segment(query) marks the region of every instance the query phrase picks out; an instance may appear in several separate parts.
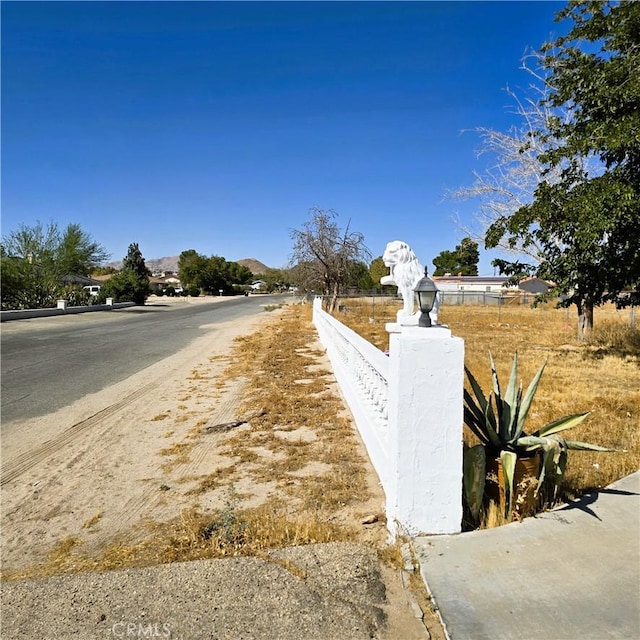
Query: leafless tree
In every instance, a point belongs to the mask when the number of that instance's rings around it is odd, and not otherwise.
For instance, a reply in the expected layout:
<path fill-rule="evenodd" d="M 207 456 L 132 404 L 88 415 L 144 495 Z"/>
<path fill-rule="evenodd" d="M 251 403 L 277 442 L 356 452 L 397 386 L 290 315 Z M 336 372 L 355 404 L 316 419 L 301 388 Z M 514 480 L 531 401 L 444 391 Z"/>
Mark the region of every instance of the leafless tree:
<path fill-rule="evenodd" d="M 552 111 L 548 105 L 550 86 L 541 68 L 540 53 L 532 52 L 523 57 L 522 68 L 533 77 L 524 98 L 508 87 L 506 92 L 514 104 L 514 110 L 522 123 L 504 132 L 485 127 L 479 127 L 473 130 L 480 138 L 480 146 L 477 152 L 478 157 L 490 156 L 496 161 L 482 172 L 475 172 L 473 185 L 458 188 L 447 194 L 454 199 L 478 199 L 479 209 L 475 215 L 475 225 L 469 226 L 458 220 L 458 224 L 466 235 L 478 242 L 484 243 L 487 230 L 494 223 L 511 217 L 524 205 L 530 203 L 539 184 L 544 181 L 553 184 L 559 180 L 562 167 L 551 168 L 541 160 L 541 155 L 555 147 L 556 141 L 552 136 L 539 136 L 540 131 L 548 132 L 551 119 L 567 119 L 571 117 L 570 112 Z M 535 242 L 525 245 L 504 239 L 497 248 L 507 253 L 522 255 L 535 262 L 540 262 L 540 248 Z"/>
<path fill-rule="evenodd" d="M 338 296 L 344 287 L 348 276 L 350 265 L 357 261 L 369 261 L 371 252 L 365 247 L 363 234 L 350 230 L 350 222 L 343 231 L 336 222 L 337 214 L 332 210 L 325 210 L 315 206 L 309 211 L 310 216 L 301 229 L 291 231 L 293 246 L 290 264 L 295 270 L 299 286 L 308 291 L 322 289 L 327 301 L 326 307 L 330 313 L 334 311 Z"/>

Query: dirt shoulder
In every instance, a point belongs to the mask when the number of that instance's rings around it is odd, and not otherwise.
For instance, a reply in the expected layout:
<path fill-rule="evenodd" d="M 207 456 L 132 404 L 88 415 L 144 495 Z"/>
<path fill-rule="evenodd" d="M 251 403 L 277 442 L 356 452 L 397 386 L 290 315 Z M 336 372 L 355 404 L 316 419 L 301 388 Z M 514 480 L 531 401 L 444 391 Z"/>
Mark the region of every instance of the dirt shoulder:
<path fill-rule="evenodd" d="M 292 307 L 219 327 L 176 355 L 59 412 L 23 424 L 22 437 L 3 443 L 2 506 L 2 556 L 4 577 L 58 580 L 61 574 L 159 566 L 170 562 L 251 555 L 274 562 L 274 549 L 340 542 L 381 550 L 385 547 L 384 498 L 377 478 L 340 397 L 327 361 L 315 339 L 308 308 Z M 376 563 L 386 596 L 380 604 L 386 620 L 386 638 L 444 637 L 421 589 L 411 591 L 407 557 L 393 563 Z M 277 561 L 298 577 L 312 575 L 303 556 Z M 391 558 L 398 550 L 384 551 Z"/>

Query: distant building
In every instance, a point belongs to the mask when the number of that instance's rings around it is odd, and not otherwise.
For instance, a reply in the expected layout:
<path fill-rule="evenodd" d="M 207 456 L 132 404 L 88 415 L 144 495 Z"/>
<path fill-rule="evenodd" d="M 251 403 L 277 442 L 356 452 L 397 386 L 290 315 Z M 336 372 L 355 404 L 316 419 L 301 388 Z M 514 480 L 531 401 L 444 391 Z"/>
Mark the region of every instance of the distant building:
<path fill-rule="evenodd" d="M 530 304 L 534 301 L 537 294 L 544 293 L 548 291 L 552 284 L 538 278 L 525 278 L 517 285 L 508 284 L 508 279 L 504 276 L 474 276 L 448 275 L 432 277 L 440 292 L 439 296 L 444 303 L 453 305 L 466 304 L 488 305 L 509 303 L 522 304 Z"/>
<path fill-rule="evenodd" d="M 467 276 L 447 274 L 443 276 L 431 276 L 439 290 L 445 292 L 459 292 L 463 291 L 474 292 L 491 292 L 500 293 L 509 289 L 512 291 L 518 287 L 509 287 L 505 284 L 507 279 L 503 276 L 499 277 L 493 276 Z"/>
<path fill-rule="evenodd" d="M 552 284 L 539 278 L 528 278 L 521 280 L 518 285 L 513 285 L 507 284 L 508 277 L 502 276 L 467 276 L 446 274 L 445 276 L 431 276 L 439 290 L 445 292 L 460 292 L 464 291 L 477 293 L 484 292 L 511 294 L 519 292 L 524 292 L 533 294 L 546 293 L 552 285 Z"/>
<path fill-rule="evenodd" d="M 96 278 L 88 277 L 76 274 L 72 273 L 65 275 L 62 279 L 63 284 L 79 284 L 85 286 L 98 286 L 102 283 Z"/>
<path fill-rule="evenodd" d="M 535 294 L 546 293 L 554 284 L 538 278 L 532 277 L 519 281 L 518 288 L 522 291 Z"/>

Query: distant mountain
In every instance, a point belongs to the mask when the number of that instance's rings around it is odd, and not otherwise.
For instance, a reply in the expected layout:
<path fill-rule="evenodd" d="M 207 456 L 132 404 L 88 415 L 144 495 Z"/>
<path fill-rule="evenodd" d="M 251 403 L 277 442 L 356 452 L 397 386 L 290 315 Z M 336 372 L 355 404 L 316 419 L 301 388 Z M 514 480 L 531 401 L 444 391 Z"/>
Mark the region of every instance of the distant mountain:
<path fill-rule="evenodd" d="M 178 271 L 178 266 L 179 256 L 173 256 L 169 257 L 166 257 L 154 259 L 145 259 L 145 264 L 151 271 L 176 272 Z"/>
<path fill-rule="evenodd" d="M 265 272 L 270 268 L 255 258 L 247 258 L 245 259 L 237 260 L 236 262 L 241 265 L 247 267 L 254 275 L 258 275 Z"/>
<path fill-rule="evenodd" d="M 146 266 L 153 272 L 163 271 L 168 273 L 178 271 L 178 264 L 179 256 L 145 259 Z M 255 258 L 247 258 L 235 261 L 248 268 L 255 275 L 259 275 L 270 268 Z M 111 262 L 106 265 L 120 270 L 122 266 L 122 260 Z"/>
<path fill-rule="evenodd" d="M 168 272 L 178 272 L 178 264 L 179 256 L 172 256 L 169 257 L 145 259 L 145 263 L 148 269 L 149 269 L 153 272 L 161 271 Z M 122 268 L 123 260 L 111 262 L 103 266 L 110 267 L 119 270 Z"/>

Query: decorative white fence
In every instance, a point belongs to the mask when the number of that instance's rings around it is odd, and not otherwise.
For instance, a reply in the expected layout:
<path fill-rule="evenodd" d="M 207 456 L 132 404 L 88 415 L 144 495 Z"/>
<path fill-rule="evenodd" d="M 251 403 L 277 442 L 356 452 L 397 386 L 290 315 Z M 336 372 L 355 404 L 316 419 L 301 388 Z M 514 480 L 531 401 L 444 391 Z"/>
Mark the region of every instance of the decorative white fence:
<path fill-rule="evenodd" d="M 321 341 L 332 364 L 333 370 L 344 397 L 352 413 L 385 492 L 389 491 L 391 487 L 389 451 L 388 416 L 388 395 L 389 359 L 384 353 L 333 317 L 322 310 L 322 299 L 317 297 L 314 301 L 314 323 Z"/>
<path fill-rule="evenodd" d="M 455 533 L 460 531 L 462 515 L 462 444 L 464 344 L 445 327 L 421 328 L 416 326 L 386 325 L 390 334 L 390 348 L 388 356 L 321 309 L 321 298 L 314 301 L 314 323 L 331 363 L 337 380 L 385 492 L 387 525 L 391 533 L 426 534 Z"/>

